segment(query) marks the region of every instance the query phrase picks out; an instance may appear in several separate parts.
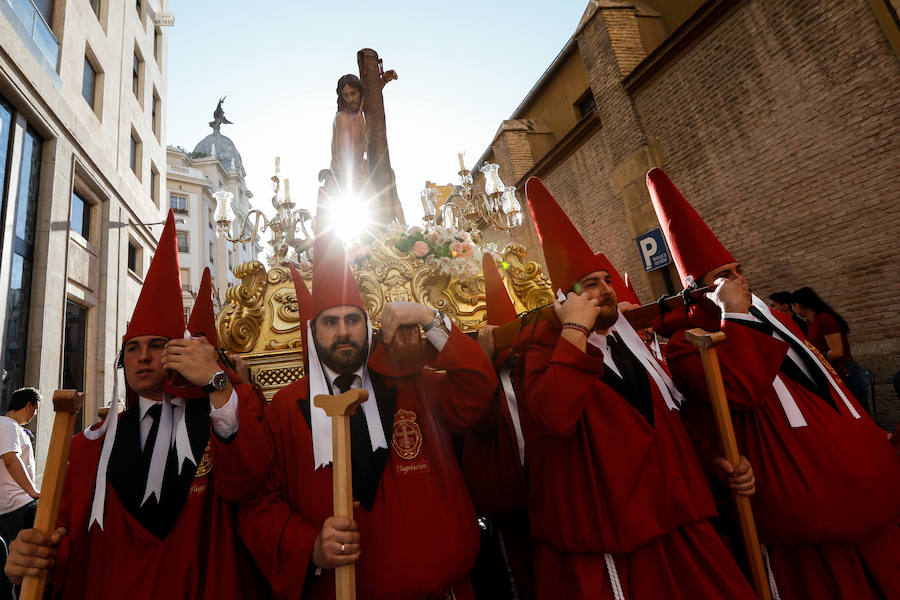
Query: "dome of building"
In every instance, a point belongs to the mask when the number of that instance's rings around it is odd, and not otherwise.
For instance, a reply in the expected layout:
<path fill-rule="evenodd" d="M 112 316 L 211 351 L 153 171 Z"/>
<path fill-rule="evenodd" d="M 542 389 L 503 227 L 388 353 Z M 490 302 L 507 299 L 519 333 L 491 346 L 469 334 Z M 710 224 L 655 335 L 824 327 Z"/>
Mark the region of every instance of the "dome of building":
<path fill-rule="evenodd" d="M 223 135 L 218 131 L 214 131 L 199 142 L 194 148 L 193 153 L 194 157 L 202 156 L 213 156 L 213 146 L 215 150 L 215 156 L 221 163 L 227 167 L 231 166 L 231 159 L 234 159 L 234 166 L 237 168 L 243 168 L 241 156 L 232 140 L 228 137 Z"/>

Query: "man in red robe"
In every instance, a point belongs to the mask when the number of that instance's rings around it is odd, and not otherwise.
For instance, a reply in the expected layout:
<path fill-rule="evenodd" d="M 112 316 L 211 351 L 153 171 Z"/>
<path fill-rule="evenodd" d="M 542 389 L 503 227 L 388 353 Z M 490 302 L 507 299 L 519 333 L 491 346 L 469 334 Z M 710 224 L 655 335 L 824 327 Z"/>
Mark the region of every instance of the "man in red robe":
<path fill-rule="evenodd" d="M 533 341 L 524 349 L 530 496 L 529 500 L 538 598 L 754 598 L 752 590 L 710 523 L 716 512 L 705 476 L 679 418 L 678 408 L 683 400 L 666 371 L 618 311 L 613 268 L 602 254 L 595 255 L 540 181 L 534 177 L 526 183 L 526 194 L 542 243 L 551 281 L 566 301 L 555 305 L 561 326 L 545 321 L 538 325 Z M 752 493 L 752 473 L 743 459 L 731 484 L 745 493 Z"/>
<path fill-rule="evenodd" d="M 124 366 L 128 405 L 120 416 L 116 410 L 117 392 L 112 395 L 113 408 L 105 420 L 73 438 L 57 528 L 50 537 L 34 529 L 24 530 L 11 545 L 5 573 L 18 584 L 24 576 L 51 572 L 53 598 L 71 599 L 111 599 L 126 596 L 131 600 L 166 598 L 216 600 L 260 597 L 249 558 L 237 539 L 234 507 L 216 494 L 217 469 L 208 452 L 209 431 L 228 437 L 236 425 L 236 395 L 242 396 L 244 410 L 259 409 L 257 392 L 218 364 L 214 349 L 205 339 L 184 339 L 185 327 L 173 214 L 171 210 L 123 342 L 121 361 Z M 204 335 L 213 336 L 211 296 L 208 275 L 194 311 L 207 311 L 210 317 L 193 319 L 189 332 L 203 322 Z"/>
<path fill-rule="evenodd" d="M 663 322 L 671 336 L 667 349 L 667 361 L 680 388 L 702 398 L 708 398 L 703 368 L 697 349 L 684 337 L 684 328 L 697 327 L 725 332 L 727 340 L 716 349 L 740 450 L 750 458 L 759 478 L 758 492 L 752 499 L 755 517 L 776 590 L 782 599 L 833 598 L 853 599 L 900 598 L 900 461 L 888 443 L 886 435 L 865 412 L 826 362 L 812 347 L 789 316 L 773 311 L 750 291 L 750 285 L 738 263 L 659 168 L 647 173 L 647 182 L 657 215 L 685 286 L 694 284 L 717 286 L 710 298 L 715 306 L 693 305 L 688 314 L 674 314 L 683 323 Z M 690 417 L 699 421 L 710 419 L 708 408 Z"/>
<path fill-rule="evenodd" d="M 471 576 L 476 595 L 499 600 L 510 598 L 529 600 L 534 597 L 530 538 L 527 508 L 527 480 L 525 464 L 526 450 L 521 416 L 522 402 L 520 357 L 509 348 L 495 352 L 492 329 L 515 319 L 517 314 L 491 253 L 485 252 L 483 259 L 487 323 L 478 333 L 478 343 L 492 360 L 500 382 L 490 407 L 476 423 L 466 429 L 459 440 L 460 465 L 482 529 L 481 551 Z"/>
<path fill-rule="evenodd" d="M 491 364 L 477 344 L 437 312 L 415 303 L 386 303 L 382 313 L 383 343 L 373 349 L 371 327 L 341 244 L 324 232 L 317 234 L 311 304 L 303 280 L 294 275 L 303 326 L 306 330 L 304 349 L 307 375 L 279 391 L 265 412 L 262 425 L 242 421 L 231 445 L 248 445 L 274 457 L 266 487 L 258 497 L 242 504 L 239 531 L 278 599 L 334 598 L 334 567 L 355 562 L 358 598 L 473 598 L 467 574 L 478 552 L 478 531 L 474 511 L 454 455 L 450 438 L 480 417 L 492 399 L 497 383 Z M 350 419 L 354 507 L 354 519 L 333 517 L 331 420 L 310 400 L 319 394 L 337 393 L 356 387 L 368 390 L 369 398 Z M 431 346 L 429 367 L 392 358 L 400 340 L 418 342 L 418 326 L 422 326 Z M 242 470 L 241 460 L 228 469 Z"/>

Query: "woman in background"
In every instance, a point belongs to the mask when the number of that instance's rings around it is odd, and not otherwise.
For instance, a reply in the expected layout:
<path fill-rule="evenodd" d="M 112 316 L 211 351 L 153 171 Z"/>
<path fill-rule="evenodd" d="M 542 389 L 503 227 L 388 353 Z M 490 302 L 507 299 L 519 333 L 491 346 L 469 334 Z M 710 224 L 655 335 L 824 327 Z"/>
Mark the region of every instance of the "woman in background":
<path fill-rule="evenodd" d="M 871 412 L 868 405 L 867 386 L 863 370 L 852 358 L 848 337 L 849 327 L 844 319 L 826 303 L 810 287 L 804 287 L 792 293 L 792 308 L 796 315 L 807 321 L 807 339 L 831 364 L 857 399 L 867 411 Z"/>

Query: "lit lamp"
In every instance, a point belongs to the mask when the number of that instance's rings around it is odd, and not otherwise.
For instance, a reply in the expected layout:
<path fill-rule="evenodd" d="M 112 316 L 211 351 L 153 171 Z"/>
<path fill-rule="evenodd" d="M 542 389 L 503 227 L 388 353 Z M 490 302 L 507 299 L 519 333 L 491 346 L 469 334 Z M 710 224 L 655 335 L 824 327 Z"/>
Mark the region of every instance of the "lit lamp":
<path fill-rule="evenodd" d="M 217 202 L 214 216 L 217 226 L 217 233 L 215 247 L 216 254 L 215 263 L 217 296 L 222 303 L 226 297 L 226 291 L 228 287 L 227 264 L 227 249 L 225 243 L 228 236 L 230 225 L 233 218 L 233 213 L 230 205 L 233 197 L 233 193 L 223 190 L 212 193 Z"/>
<path fill-rule="evenodd" d="M 214 193 L 213 196 L 217 202 L 214 216 L 217 224 L 218 230 L 221 235 L 225 235 L 228 231 L 234 214 L 230 204 L 233 198 L 233 193 L 223 190 Z"/>

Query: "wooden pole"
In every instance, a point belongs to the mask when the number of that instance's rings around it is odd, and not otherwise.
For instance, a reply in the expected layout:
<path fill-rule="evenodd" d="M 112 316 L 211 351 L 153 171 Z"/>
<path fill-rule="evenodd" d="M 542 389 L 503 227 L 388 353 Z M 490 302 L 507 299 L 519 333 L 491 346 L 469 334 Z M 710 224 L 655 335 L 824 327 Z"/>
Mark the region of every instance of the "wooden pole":
<path fill-rule="evenodd" d="M 726 460 L 735 467 L 740 463 L 740 456 L 715 347 L 725 341 L 726 337 L 723 332 L 710 333 L 698 328 L 685 331 L 686 339 L 699 348 L 712 407 L 718 431 L 723 447 Z M 767 574 L 763 561 L 749 497 L 731 493 L 735 504 L 752 581 L 758 597 L 762 600 L 771 600 Z"/>
<path fill-rule="evenodd" d="M 83 405 L 84 395 L 74 390 L 56 390 L 53 395 L 53 404 L 55 415 L 41 490 L 41 496 L 39 500 L 34 523 L 34 528 L 49 536 L 56 528 L 72 437 L 72 433 L 75 417 Z M 19 596 L 20 600 L 39 600 L 43 598 L 46 584 L 45 576 L 26 576 L 23 581 L 22 589 Z"/>
<path fill-rule="evenodd" d="M 351 459 L 350 428 L 350 416 L 354 414 L 358 406 L 368 399 L 368 391 L 361 389 L 352 389 L 337 396 L 325 395 L 317 395 L 314 399 L 314 405 L 324 410 L 332 419 L 333 453 L 333 506 L 334 516 L 353 518 L 352 466 Z M 355 563 L 345 565 L 335 568 L 336 600 L 356 600 L 355 581 Z"/>

